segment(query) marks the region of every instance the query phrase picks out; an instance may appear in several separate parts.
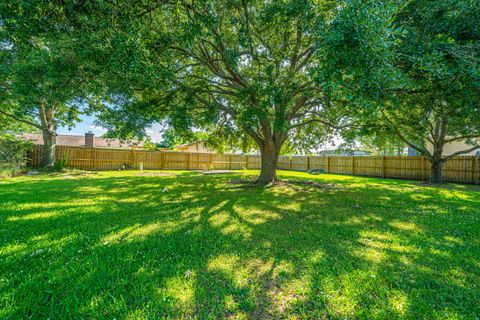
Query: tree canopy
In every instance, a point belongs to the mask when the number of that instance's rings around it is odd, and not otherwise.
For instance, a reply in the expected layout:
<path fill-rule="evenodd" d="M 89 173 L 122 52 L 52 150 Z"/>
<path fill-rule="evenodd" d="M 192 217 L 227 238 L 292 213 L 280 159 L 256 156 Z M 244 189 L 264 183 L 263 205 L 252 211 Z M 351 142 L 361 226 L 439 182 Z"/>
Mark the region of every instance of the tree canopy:
<path fill-rule="evenodd" d="M 77 120 L 85 101 L 94 94 L 94 87 L 90 86 L 86 76 L 87 60 L 79 57 L 80 47 L 76 46 L 74 35 L 69 25 L 65 23 L 66 19 L 61 6 L 48 2 L 37 2 L 29 4 L 22 2 L 3 2 L 0 6 L 0 57 L 1 61 L 0 74 L 0 116 L 17 125 L 29 125 L 33 130 L 42 131 L 44 139 L 44 156 L 43 165 L 52 166 L 55 160 L 55 139 L 57 127 L 62 126 L 72 126 Z"/>

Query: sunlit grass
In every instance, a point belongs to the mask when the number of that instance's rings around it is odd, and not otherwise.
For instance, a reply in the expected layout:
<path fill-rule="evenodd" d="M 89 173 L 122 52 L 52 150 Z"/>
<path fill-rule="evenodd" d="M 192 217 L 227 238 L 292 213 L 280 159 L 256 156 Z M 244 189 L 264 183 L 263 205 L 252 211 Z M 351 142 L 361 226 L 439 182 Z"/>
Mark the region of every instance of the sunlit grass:
<path fill-rule="evenodd" d="M 280 178 L 292 181 L 311 180 L 318 184 L 284 183 L 276 187 L 259 188 L 231 183 L 231 180 L 252 179 L 259 172 L 247 171 L 232 175 L 201 176 L 187 171 L 168 176 L 139 175 L 133 172 L 105 172 L 77 175 L 66 174 L 44 175 L 0 180 L 0 318 L 63 319 L 67 318 L 122 319 L 218 319 L 257 319 L 280 318 L 303 319 L 333 318 L 348 319 L 419 319 L 477 319 L 480 314 L 480 187 L 450 185 L 440 188 L 423 186 L 416 182 L 331 175 L 314 176 L 298 172 L 280 172 Z"/>

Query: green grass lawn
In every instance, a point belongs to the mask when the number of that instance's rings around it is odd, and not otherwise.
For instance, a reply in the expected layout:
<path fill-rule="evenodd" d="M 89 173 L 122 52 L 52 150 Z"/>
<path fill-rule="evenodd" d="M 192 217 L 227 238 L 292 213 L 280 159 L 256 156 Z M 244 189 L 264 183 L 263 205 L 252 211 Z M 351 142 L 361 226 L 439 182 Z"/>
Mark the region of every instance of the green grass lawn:
<path fill-rule="evenodd" d="M 250 178 L 259 172 L 249 171 L 231 175 L 206 176 L 185 172 L 172 172 L 170 176 L 142 175 L 137 172 L 102 172 L 88 175 L 71 173 L 14 178 L 0 181 L 0 318 L 65 319 L 159 319 L 163 318 L 234 319 L 290 318 L 295 319 L 375 319 L 478 319 L 480 315 L 480 188 L 472 186 L 425 187 L 414 182 L 330 175 L 315 176 L 294 172 L 279 172 L 281 178 L 291 180 L 314 179 L 318 184 L 284 184 L 271 188 L 259 188 L 230 183 L 231 179 Z"/>

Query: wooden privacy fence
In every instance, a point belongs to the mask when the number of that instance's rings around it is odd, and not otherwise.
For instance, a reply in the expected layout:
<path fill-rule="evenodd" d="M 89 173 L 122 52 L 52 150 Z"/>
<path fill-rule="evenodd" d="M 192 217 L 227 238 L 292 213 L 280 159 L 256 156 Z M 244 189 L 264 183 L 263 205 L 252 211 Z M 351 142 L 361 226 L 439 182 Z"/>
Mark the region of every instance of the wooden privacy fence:
<path fill-rule="evenodd" d="M 57 146 L 56 151 L 57 160 L 64 160 L 66 167 L 90 170 L 115 170 L 125 168 L 139 169 L 142 164 L 144 169 L 178 169 L 182 170 L 231 169 L 259 169 L 261 164 L 260 155 L 199 153 L 193 153 L 166 151 L 158 151 L 93 148 Z M 277 167 L 279 169 L 304 171 L 314 169 L 322 169 L 326 172 L 330 173 L 389 178 L 397 178 L 423 180 L 429 179 L 430 163 L 425 157 L 409 156 L 396 157 L 392 156 L 385 157 L 377 156 L 280 156 Z M 443 169 L 443 173 L 445 181 L 480 184 L 480 157 L 466 157 L 453 158 L 445 163 Z M 43 154 L 41 146 L 36 146 L 31 154 L 31 165 L 35 166 L 39 164 Z"/>

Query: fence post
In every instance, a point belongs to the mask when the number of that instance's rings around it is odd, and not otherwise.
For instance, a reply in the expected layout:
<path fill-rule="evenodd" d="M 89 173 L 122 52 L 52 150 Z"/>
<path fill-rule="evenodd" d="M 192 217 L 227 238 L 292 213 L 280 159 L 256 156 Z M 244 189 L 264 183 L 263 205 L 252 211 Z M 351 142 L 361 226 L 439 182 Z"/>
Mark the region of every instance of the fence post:
<path fill-rule="evenodd" d="M 131 152 L 132 150 L 131 155 L 131 166 L 133 170 L 134 168 L 135 158 L 135 154 L 134 147 L 132 147 Z"/>
<path fill-rule="evenodd" d="M 96 166 L 96 150 L 93 148 L 91 148 L 91 152 L 92 164 L 92 170 L 95 170 Z"/>
<path fill-rule="evenodd" d="M 386 174 L 386 156 L 383 156 L 382 159 L 382 178 L 385 178 Z"/>
<path fill-rule="evenodd" d="M 471 176 L 472 177 L 471 182 L 473 183 L 477 182 L 475 181 L 476 165 L 476 160 L 475 162 L 476 157 L 473 157 L 471 163 L 472 167 Z"/>
<path fill-rule="evenodd" d="M 160 151 L 160 169 L 163 170 L 164 168 L 164 157 L 165 151 Z"/>
<path fill-rule="evenodd" d="M 294 169 L 293 168 L 293 158 L 290 154 L 290 170 Z"/>
<path fill-rule="evenodd" d="M 423 180 L 427 180 L 427 175 L 428 175 L 426 163 L 427 158 L 425 156 L 421 157 L 423 158 L 422 163 L 423 161 Z"/>
<path fill-rule="evenodd" d="M 229 170 L 232 170 L 232 156 L 230 153 L 229 158 Z"/>
<path fill-rule="evenodd" d="M 245 168 L 248 169 L 248 154 L 246 154 L 245 157 Z"/>
<path fill-rule="evenodd" d="M 330 156 L 327 156 L 327 173 L 330 173 Z"/>
<path fill-rule="evenodd" d="M 31 155 L 31 163 L 33 167 L 35 167 L 37 166 L 38 152 L 38 147 L 39 146 L 35 145 L 32 150 Z"/>
<path fill-rule="evenodd" d="M 352 157 L 352 174 L 354 177 L 355 173 L 355 160 L 353 155 Z"/>
<path fill-rule="evenodd" d="M 423 155 L 420 159 L 421 163 L 421 170 L 420 179 L 423 180 L 424 180 L 425 174 L 425 168 L 424 157 Z"/>
<path fill-rule="evenodd" d="M 187 170 L 190 170 L 190 155 L 192 154 L 188 153 L 187 154 Z"/>
<path fill-rule="evenodd" d="M 480 176 L 479 159 L 480 157 L 476 156 L 475 155 L 474 162 L 475 160 L 474 171 L 474 176 L 476 171 L 476 173 L 475 183 L 476 185 L 480 184 Z"/>
<path fill-rule="evenodd" d="M 311 170 L 310 169 L 310 156 L 307 156 L 307 171 Z"/>

